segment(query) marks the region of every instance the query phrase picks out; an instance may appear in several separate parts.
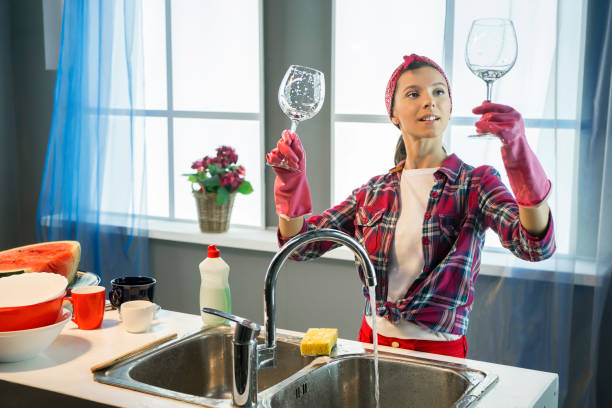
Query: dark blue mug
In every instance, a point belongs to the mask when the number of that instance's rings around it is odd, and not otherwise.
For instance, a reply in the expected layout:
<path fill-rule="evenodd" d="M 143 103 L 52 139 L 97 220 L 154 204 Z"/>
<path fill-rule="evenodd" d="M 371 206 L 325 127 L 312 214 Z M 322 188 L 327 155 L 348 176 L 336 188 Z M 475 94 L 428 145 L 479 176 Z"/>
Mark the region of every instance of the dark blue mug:
<path fill-rule="evenodd" d="M 111 280 L 111 289 L 109 293 L 109 299 L 111 303 L 115 308 L 119 308 L 122 303 L 134 300 L 147 300 L 153 302 L 155 283 L 156 285 L 156 279 L 151 277 L 137 276 L 123 277 Z"/>

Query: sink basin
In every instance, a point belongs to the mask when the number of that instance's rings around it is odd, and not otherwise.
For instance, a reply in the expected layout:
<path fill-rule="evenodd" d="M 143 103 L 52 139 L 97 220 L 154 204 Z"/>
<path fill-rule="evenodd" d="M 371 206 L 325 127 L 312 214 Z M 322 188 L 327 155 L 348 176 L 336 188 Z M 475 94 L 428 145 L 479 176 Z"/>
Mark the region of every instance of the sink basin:
<path fill-rule="evenodd" d="M 232 334 L 229 326 L 201 330 L 159 346 L 94 374 L 96 381 L 211 407 L 232 407 Z M 299 345 L 300 338 L 277 335 L 276 367 L 258 370 L 258 405 L 272 408 L 281 407 L 375 407 L 374 386 L 374 358 L 358 344 L 339 339 L 334 357 L 313 362 L 314 358 L 301 356 Z M 379 358 L 380 388 L 380 408 L 404 406 L 451 407 L 468 407 L 495 383 L 498 376 L 462 365 L 410 356 L 398 356 L 382 351 Z"/>
<path fill-rule="evenodd" d="M 379 357 L 380 398 L 379 408 L 403 406 L 437 408 L 435 407 L 462 407 L 467 406 L 478 398 L 478 384 L 484 392 L 483 382 L 487 377 L 486 373 L 457 365 L 406 359 Z M 374 364 L 373 355 L 341 358 L 315 369 L 305 376 L 295 379 L 287 384 L 270 398 L 270 407 L 315 407 L 319 408 L 334 407 L 376 407 L 375 397 Z M 489 377 L 490 385 L 495 381 Z"/>
<path fill-rule="evenodd" d="M 230 328 L 215 328 L 202 330 L 162 346 L 95 375 L 96 380 L 107 383 L 163 396 L 202 404 L 216 406 L 225 399 L 231 406 L 232 392 L 232 333 Z M 258 370 L 258 393 L 291 376 L 310 363 L 315 358 L 300 356 L 299 340 L 291 342 L 279 338 L 277 342 L 277 358 L 275 367 Z"/>

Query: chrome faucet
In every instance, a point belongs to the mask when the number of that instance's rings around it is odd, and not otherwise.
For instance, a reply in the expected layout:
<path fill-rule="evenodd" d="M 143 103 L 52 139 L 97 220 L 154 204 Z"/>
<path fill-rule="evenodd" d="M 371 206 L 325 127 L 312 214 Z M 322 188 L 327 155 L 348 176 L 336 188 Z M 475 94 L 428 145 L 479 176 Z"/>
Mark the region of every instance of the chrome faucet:
<path fill-rule="evenodd" d="M 374 267 L 365 249 L 355 240 L 345 233 L 338 230 L 328 229 L 320 229 L 310 231 L 297 235 L 284 244 L 276 254 L 272 260 L 267 270 L 265 281 L 264 294 L 264 311 L 265 321 L 266 343 L 258 346 L 258 353 L 260 357 L 260 367 L 269 367 L 274 365 L 276 345 L 275 322 L 275 288 L 278 272 L 288 257 L 296 250 L 307 244 L 319 241 L 330 241 L 347 246 L 354 253 L 364 270 L 365 274 L 366 283 L 368 287 L 376 286 L 376 279 Z M 372 310 L 375 310 L 375 302 Z"/>
<path fill-rule="evenodd" d="M 234 405 L 241 407 L 251 407 L 257 405 L 257 373 L 258 369 L 274 367 L 275 363 L 276 340 L 275 331 L 275 288 L 278 272 L 288 257 L 296 250 L 304 245 L 318 241 L 330 241 L 344 245 L 351 249 L 365 270 L 367 287 L 376 286 L 376 278 L 374 268 L 367 253 L 361 245 L 347 234 L 337 230 L 327 229 L 320 229 L 307 232 L 294 237 L 281 247 L 272 260 L 267 270 L 264 291 L 264 308 L 266 335 L 266 344 L 257 345 L 256 338 L 262 329 L 259 325 L 246 319 L 211 308 L 202 308 L 203 312 L 215 315 L 236 322 L 233 339 L 233 387 L 232 396 Z"/>
<path fill-rule="evenodd" d="M 257 324 L 246 319 L 215 309 L 203 307 L 202 312 L 212 314 L 236 322 L 234 330 L 232 356 L 233 354 L 233 374 L 232 397 L 234 405 L 240 407 L 252 407 L 257 405 L 257 376 L 258 362 L 257 343 L 256 339 L 262 328 Z"/>

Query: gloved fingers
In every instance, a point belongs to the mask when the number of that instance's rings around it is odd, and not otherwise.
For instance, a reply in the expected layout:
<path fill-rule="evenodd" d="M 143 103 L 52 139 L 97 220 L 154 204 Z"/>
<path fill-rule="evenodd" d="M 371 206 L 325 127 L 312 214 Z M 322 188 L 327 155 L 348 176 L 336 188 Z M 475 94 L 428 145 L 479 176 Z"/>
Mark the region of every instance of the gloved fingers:
<path fill-rule="evenodd" d="M 269 152 L 266 156 L 268 163 L 272 165 L 279 165 L 284 168 L 286 166 L 291 168 L 296 169 L 300 168 L 299 163 L 295 158 L 295 156 L 287 146 L 279 141 L 279 145 L 281 145 L 283 150 L 287 151 L 289 154 L 285 154 L 278 147 Z"/>
<path fill-rule="evenodd" d="M 522 116 L 515 111 L 510 112 L 501 113 L 489 112 L 486 113 L 482 116 L 481 121 L 483 120 L 493 122 L 515 122 L 520 120 Z"/>
<path fill-rule="evenodd" d="M 505 105 L 493 103 L 488 101 L 484 101 L 480 106 L 473 108 L 472 112 L 475 114 L 484 114 L 490 112 L 506 113 L 510 112 L 515 111 L 512 107 Z"/>
<path fill-rule="evenodd" d="M 266 159 L 269 164 L 278 164 L 285 163 L 288 161 L 286 157 L 277 149 L 273 149 L 273 150 L 266 154 Z"/>
<path fill-rule="evenodd" d="M 293 139 L 290 130 L 286 129 L 281 133 L 281 139 L 284 143 L 291 144 Z"/>
<path fill-rule="evenodd" d="M 292 146 L 282 140 L 278 142 L 277 148 L 281 155 L 282 155 L 289 161 L 294 163 L 298 163 L 299 162 L 299 158 Z"/>
<path fill-rule="evenodd" d="M 475 126 L 478 133 L 491 133 L 503 139 L 502 134 L 505 129 L 504 127 L 494 123 L 485 121 L 480 121 L 475 123 Z"/>
<path fill-rule="evenodd" d="M 305 152 L 303 146 L 299 137 L 296 133 L 292 133 L 294 134 L 290 134 L 292 138 L 292 149 L 298 158 L 298 162 L 303 160 L 305 156 Z"/>
<path fill-rule="evenodd" d="M 492 124 L 498 126 L 499 128 L 506 129 L 510 129 L 514 128 L 517 124 L 517 121 L 512 119 L 504 121 L 487 119 L 483 117 L 480 120 L 475 123 L 476 126 L 484 124 Z"/>
<path fill-rule="evenodd" d="M 281 141 L 280 139 L 277 145 L 280 152 L 287 157 L 287 159 L 296 163 L 300 163 L 304 159 L 305 155 L 304 150 L 298 135 L 295 133 L 291 133 L 288 129 L 282 132 Z"/>
<path fill-rule="evenodd" d="M 270 164 L 277 164 L 281 162 L 283 158 L 282 157 L 279 151 L 276 148 L 266 154 L 266 161 Z"/>

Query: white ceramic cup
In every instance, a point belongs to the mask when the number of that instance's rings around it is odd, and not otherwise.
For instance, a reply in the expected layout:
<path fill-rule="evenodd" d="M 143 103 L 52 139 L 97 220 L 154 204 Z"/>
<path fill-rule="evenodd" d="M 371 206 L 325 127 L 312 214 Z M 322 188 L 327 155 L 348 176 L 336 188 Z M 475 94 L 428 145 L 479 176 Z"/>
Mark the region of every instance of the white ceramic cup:
<path fill-rule="evenodd" d="M 133 333 L 140 333 L 146 331 L 150 325 L 158 308 L 157 304 L 151 302 L 146 300 L 135 300 L 122 303 L 120 307 L 121 317 L 122 322 L 128 332 Z"/>

